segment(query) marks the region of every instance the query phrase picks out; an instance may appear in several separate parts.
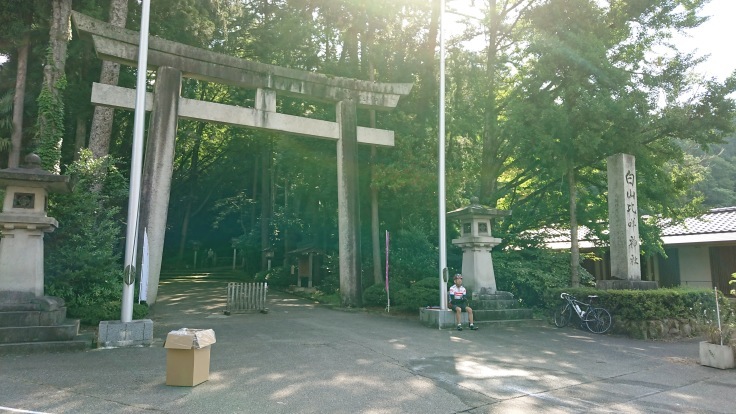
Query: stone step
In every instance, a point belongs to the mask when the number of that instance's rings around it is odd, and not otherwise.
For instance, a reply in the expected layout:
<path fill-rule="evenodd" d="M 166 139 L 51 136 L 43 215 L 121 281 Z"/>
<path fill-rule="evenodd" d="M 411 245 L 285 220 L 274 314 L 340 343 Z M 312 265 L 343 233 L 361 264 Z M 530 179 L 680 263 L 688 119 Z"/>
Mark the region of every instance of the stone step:
<path fill-rule="evenodd" d="M 61 308 L 51 311 L 28 310 L 16 311 L 0 311 L 0 327 L 17 327 L 40 326 L 50 326 L 63 324 L 66 320 L 66 308 Z"/>
<path fill-rule="evenodd" d="M 474 322 L 480 325 L 499 325 L 524 326 L 528 324 L 538 324 L 539 320 L 533 319 L 532 312 L 530 309 L 514 309 L 512 310 L 486 310 L 474 311 Z M 456 327 L 455 315 L 453 312 L 445 310 L 425 308 L 420 308 L 420 322 L 426 326 L 444 329 L 452 329 Z M 461 321 L 464 327 L 467 327 L 468 321 L 468 314 L 464 312 L 461 315 Z"/>
<path fill-rule="evenodd" d="M 514 296 L 511 292 L 501 291 L 497 291 L 494 293 L 483 293 L 482 290 L 478 296 L 478 300 L 514 300 Z"/>
<path fill-rule="evenodd" d="M 519 319 L 515 320 L 503 320 L 481 321 L 474 321 L 480 326 L 493 328 L 492 327 L 496 326 L 513 327 L 522 327 L 543 326 L 547 326 L 550 324 L 548 322 L 543 320 L 537 319 Z"/>
<path fill-rule="evenodd" d="M 0 303 L 5 304 L 30 303 L 34 301 L 36 297 L 35 293 L 30 292 L 18 291 L 2 290 L 0 293 Z"/>
<path fill-rule="evenodd" d="M 0 343 L 0 355 L 19 355 L 45 353 L 70 352 L 86 350 L 91 348 L 93 342 L 88 338 L 84 337 L 80 339 L 61 341 L 33 342 L 11 343 Z"/>
<path fill-rule="evenodd" d="M 485 321 L 514 320 L 533 319 L 533 313 L 531 309 L 515 309 L 477 310 L 473 309 L 474 320 L 480 322 Z"/>
<path fill-rule="evenodd" d="M 15 343 L 32 342 L 66 341 L 75 339 L 79 331 L 79 320 L 66 320 L 64 324 L 52 326 L 31 326 L 9 327 L 0 327 L 0 343 L 7 344 Z"/>
<path fill-rule="evenodd" d="M 26 311 L 36 311 L 40 310 L 40 305 L 37 303 L 0 303 L 0 312 Z"/>
<path fill-rule="evenodd" d="M 502 309 L 513 309 L 519 306 L 519 301 L 513 300 L 474 300 L 469 303 L 471 308 L 480 310 L 485 309 L 491 310 Z"/>

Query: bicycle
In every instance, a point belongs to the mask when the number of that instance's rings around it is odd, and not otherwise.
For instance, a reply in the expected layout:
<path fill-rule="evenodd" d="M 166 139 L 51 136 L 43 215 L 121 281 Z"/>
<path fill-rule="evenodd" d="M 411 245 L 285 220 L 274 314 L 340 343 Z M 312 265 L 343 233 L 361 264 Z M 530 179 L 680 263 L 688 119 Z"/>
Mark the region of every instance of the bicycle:
<path fill-rule="evenodd" d="M 596 295 L 588 295 L 589 303 L 581 302 L 572 295 L 563 292 L 560 297 L 566 302 L 554 312 L 554 322 L 557 327 L 561 328 L 567 326 L 570 322 L 573 310 L 581 320 L 581 328 L 583 324 L 591 333 L 602 334 L 608 331 L 612 324 L 612 318 L 607 309 L 593 306 L 593 301 L 599 297 Z"/>

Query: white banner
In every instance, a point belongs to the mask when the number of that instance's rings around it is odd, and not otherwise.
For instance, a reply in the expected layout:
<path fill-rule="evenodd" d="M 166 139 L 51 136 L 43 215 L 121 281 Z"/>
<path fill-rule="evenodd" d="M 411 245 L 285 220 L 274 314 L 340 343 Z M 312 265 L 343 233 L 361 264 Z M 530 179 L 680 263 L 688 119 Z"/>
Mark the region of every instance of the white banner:
<path fill-rule="evenodd" d="M 141 273 L 140 283 L 139 302 L 140 303 L 143 301 L 147 301 L 147 296 L 149 276 L 149 246 L 147 234 L 147 230 L 144 228 L 144 236 L 142 256 Z"/>

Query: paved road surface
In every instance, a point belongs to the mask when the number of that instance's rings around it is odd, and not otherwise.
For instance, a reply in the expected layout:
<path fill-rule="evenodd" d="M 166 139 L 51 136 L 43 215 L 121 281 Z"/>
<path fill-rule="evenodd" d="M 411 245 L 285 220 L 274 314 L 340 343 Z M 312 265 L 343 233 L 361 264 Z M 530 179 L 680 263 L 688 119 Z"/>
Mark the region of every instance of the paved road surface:
<path fill-rule="evenodd" d="M 698 366 L 698 341 L 656 342 L 595 335 L 572 328 L 558 329 L 543 323 L 518 327 L 483 327 L 478 331 L 435 330 L 423 326 L 416 320 L 359 312 L 333 310 L 279 292 L 269 292 L 270 313 L 223 315 L 226 281 L 191 278 L 162 280 L 158 302 L 152 314 L 156 341 L 152 347 L 91 350 L 86 352 L 0 357 L 0 412 L 83 413 L 364 413 L 378 414 L 407 413 L 736 413 L 736 372 Z M 211 349 L 210 380 L 196 387 L 171 387 L 165 385 L 166 350 L 161 346 L 168 331 L 182 327 L 214 329 L 218 341 Z"/>

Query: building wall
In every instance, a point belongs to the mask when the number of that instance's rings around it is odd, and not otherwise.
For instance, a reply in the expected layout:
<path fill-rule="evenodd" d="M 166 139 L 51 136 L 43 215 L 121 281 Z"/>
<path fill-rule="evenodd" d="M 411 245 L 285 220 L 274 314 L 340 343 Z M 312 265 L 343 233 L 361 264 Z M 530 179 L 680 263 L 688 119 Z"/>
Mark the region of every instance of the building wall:
<path fill-rule="evenodd" d="M 709 248 L 706 246 L 681 246 L 678 248 L 679 254 L 680 280 L 681 285 L 685 287 L 708 288 L 712 288 L 712 281 L 710 259 Z"/>
<path fill-rule="evenodd" d="M 720 245 L 710 247 L 710 261 L 715 286 L 722 292 L 736 298 L 736 285 L 728 284 L 732 279 L 732 274 L 736 274 L 736 245 Z M 730 293 L 733 288 L 734 294 Z"/>

